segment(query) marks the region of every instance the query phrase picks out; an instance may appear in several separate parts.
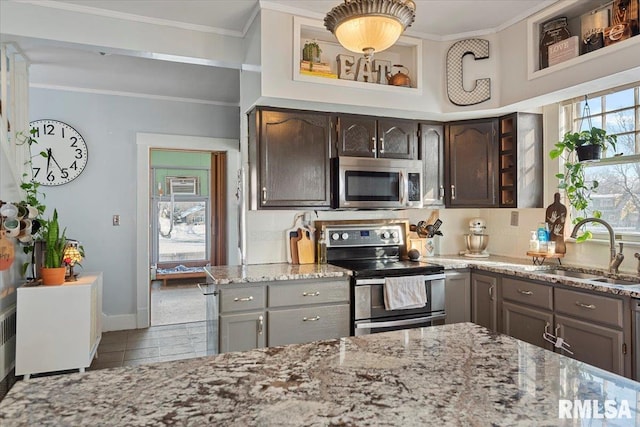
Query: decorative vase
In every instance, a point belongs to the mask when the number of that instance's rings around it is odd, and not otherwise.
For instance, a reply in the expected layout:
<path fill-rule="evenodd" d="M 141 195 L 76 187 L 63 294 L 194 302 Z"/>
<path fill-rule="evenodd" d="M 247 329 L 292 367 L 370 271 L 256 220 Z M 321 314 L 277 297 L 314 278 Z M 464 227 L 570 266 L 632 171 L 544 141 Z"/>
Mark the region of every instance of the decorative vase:
<path fill-rule="evenodd" d="M 597 145 L 584 145 L 576 147 L 576 151 L 579 161 L 588 161 L 599 160 L 601 157 L 601 146 Z"/>
<path fill-rule="evenodd" d="M 66 267 L 48 268 L 42 267 L 40 272 L 44 285 L 62 285 L 65 281 Z"/>

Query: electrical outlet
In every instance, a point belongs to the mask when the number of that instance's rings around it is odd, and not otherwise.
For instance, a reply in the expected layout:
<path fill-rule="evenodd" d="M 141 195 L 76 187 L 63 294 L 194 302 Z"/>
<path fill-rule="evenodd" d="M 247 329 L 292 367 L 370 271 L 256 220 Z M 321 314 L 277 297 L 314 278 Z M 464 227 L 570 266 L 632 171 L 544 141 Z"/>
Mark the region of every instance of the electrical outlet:
<path fill-rule="evenodd" d="M 119 226 L 120 224 L 120 215 L 113 215 L 113 226 Z"/>
<path fill-rule="evenodd" d="M 519 220 L 519 213 L 516 211 L 512 211 L 511 214 L 510 225 L 513 226 L 518 226 Z"/>

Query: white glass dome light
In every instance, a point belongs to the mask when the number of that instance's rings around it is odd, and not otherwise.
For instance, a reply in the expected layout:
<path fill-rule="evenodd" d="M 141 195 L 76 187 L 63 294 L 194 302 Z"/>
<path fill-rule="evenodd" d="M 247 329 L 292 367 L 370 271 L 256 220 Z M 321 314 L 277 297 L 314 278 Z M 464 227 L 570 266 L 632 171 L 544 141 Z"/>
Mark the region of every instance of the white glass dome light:
<path fill-rule="evenodd" d="M 347 0 L 342 4 L 334 7 L 324 19 L 325 27 L 335 35 L 341 45 L 346 49 L 356 53 L 363 53 L 368 60 L 374 52 L 379 52 L 387 49 L 395 43 L 406 28 L 415 21 L 415 3 L 411 0 Z"/>

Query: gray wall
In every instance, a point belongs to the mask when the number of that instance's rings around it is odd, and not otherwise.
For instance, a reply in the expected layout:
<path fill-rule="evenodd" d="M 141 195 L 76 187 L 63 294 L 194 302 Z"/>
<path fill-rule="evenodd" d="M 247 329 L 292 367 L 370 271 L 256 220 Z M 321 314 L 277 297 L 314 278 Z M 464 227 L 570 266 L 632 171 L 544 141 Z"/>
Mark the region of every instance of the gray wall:
<path fill-rule="evenodd" d="M 30 92 L 30 120 L 55 119 L 67 123 L 76 129 L 86 140 L 89 154 L 87 167 L 77 179 L 63 186 L 45 188 L 46 216 L 51 216 L 54 207 L 58 210 L 61 226 L 67 227 L 67 236 L 82 241 L 87 257 L 83 262 L 80 272 L 100 271 L 104 272 L 103 311 L 105 315 L 136 314 L 136 227 L 147 224 L 136 224 L 136 136 L 137 132 L 239 139 L 239 108 L 191 103 L 32 88 Z M 115 213 L 121 215 L 121 226 L 112 227 L 112 217 Z"/>

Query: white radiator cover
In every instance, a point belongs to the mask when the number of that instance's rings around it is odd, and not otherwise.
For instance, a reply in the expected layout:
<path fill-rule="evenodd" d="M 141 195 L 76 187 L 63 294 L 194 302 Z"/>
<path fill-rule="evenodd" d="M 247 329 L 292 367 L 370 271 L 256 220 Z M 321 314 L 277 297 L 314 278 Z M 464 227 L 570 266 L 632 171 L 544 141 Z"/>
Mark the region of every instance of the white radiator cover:
<path fill-rule="evenodd" d="M 11 371 L 15 366 L 16 333 L 16 305 L 12 305 L 1 313 L 0 314 L 0 379 L 4 379 Z"/>

